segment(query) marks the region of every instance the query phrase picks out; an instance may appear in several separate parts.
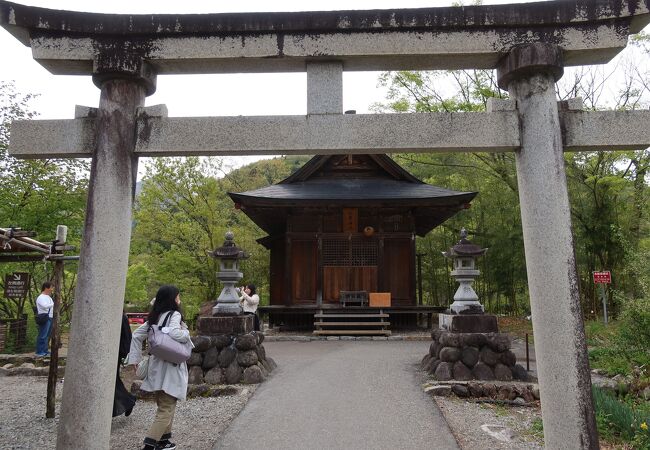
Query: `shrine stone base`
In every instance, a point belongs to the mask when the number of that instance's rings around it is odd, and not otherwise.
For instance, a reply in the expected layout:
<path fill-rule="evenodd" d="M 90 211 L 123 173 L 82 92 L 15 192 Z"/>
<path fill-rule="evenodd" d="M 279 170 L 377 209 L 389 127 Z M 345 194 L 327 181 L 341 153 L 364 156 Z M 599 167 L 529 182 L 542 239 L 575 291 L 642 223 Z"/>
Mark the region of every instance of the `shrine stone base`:
<path fill-rule="evenodd" d="M 234 335 L 250 333 L 254 328 L 254 317 L 251 315 L 217 315 L 219 316 L 199 317 L 197 323 L 197 330 L 199 335 L 204 335 L 213 336 L 226 334 L 227 335 Z"/>
<path fill-rule="evenodd" d="M 422 369 L 429 373 L 435 380 L 442 381 L 456 380 L 461 381 L 477 380 L 486 381 L 496 380 L 501 381 L 509 381 L 513 380 L 529 381 L 529 376 L 524 367 L 516 363 L 516 357 L 510 349 L 511 343 L 508 333 L 488 332 L 457 332 L 444 329 L 437 329 L 432 332 L 433 341 L 430 346 L 429 351 L 422 360 L 421 365 Z M 450 328 L 454 329 L 465 328 L 466 324 L 463 319 L 457 321 L 456 317 L 464 317 L 458 314 L 451 321 Z M 478 319 L 478 328 L 482 329 L 491 323 L 491 319 Z M 475 318 L 481 316 L 465 316 Z M 482 317 L 495 317 L 487 315 Z"/>

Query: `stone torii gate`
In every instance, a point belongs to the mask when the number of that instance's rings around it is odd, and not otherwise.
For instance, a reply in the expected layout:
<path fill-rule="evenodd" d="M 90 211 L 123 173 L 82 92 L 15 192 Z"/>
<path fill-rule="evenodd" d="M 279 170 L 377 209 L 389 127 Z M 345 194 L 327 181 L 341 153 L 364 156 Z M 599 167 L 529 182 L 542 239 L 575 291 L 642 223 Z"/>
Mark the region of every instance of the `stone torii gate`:
<path fill-rule="evenodd" d="M 628 35 L 639 32 L 650 20 L 649 0 L 584 0 L 484 6 L 392 10 L 184 15 L 110 15 L 49 10 L 0 1 L 0 24 L 33 51 L 33 58 L 54 74 L 91 75 L 100 92 L 99 108 L 79 108 L 73 120 L 18 121 L 12 125 L 10 153 L 23 158 L 92 157 L 90 186 L 57 448 L 108 448 L 115 363 L 129 249 L 132 201 L 138 156 L 309 154 L 458 151 L 515 152 L 546 446 L 555 449 L 598 448 L 574 255 L 563 151 L 642 149 L 650 145 L 649 112 L 584 112 L 577 101 L 556 103 L 554 84 L 562 75 L 564 66 L 606 63 L 626 46 Z M 486 113 L 445 113 L 374 115 L 342 115 L 342 71 L 497 68 L 500 87 L 509 91 L 512 100 L 492 102 Z M 145 97 L 154 93 L 157 75 L 202 73 L 297 72 L 307 72 L 308 103 L 307 116 L 168 118 L 164 107 L 143 108 Z"/>

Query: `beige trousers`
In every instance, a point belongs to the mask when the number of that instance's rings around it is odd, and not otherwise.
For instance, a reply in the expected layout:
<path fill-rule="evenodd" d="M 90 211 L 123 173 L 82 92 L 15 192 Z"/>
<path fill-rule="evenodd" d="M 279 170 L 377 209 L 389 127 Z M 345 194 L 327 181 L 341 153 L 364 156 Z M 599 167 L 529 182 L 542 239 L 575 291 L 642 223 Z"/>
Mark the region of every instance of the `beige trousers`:
<path fill-rule="evenodd" d="M 171 433 L 172 426 L 177 400 L 176 398 L 162 391 L 156 391 L 155 395 L 157 406 L 156 416 L 146 436 L 148 438 L 155 441 L 159 441 L 163 435 Z"/>

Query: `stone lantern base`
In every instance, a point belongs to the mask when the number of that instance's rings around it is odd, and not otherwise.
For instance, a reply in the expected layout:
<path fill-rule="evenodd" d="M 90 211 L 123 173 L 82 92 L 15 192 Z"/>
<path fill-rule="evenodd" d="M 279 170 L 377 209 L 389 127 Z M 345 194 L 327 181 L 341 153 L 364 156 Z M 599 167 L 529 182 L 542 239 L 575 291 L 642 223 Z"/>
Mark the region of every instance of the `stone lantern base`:
<path fill-rule="evenodd" d="M 435 380 L 442 381 L 456 380 L 461 381 L 479 380 L 484 381 L 494 380 L 503 381 L 519 380 L 528 382 L 529 376 L 526 370 L 520 365 L 516 363 L 516 358 L 511 349 L 511 341 L 507 333 L 499 333 L 496 316 L 488 314 L 439 314 L 439 329 L 433 330 L 432 335 L 433 341 L 427 354 L 422 361 L 422 368 L 430 374 Z"/>
<path fill-rule="evenodd" d="M 254 316 L 250 315 L 225 315 L 221 316 L 199 317 L 197 323 L 197 330 L 199 335 L 215 336 L 218 335 L 237 335 L 250 333 L 254 328 Z"/>

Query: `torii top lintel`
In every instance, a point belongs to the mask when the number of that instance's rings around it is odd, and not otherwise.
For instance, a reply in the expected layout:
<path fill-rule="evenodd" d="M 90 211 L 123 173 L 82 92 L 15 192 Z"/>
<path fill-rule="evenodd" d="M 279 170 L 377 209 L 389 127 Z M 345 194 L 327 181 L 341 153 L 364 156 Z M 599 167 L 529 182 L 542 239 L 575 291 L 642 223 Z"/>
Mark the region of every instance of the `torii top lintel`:
<path fill-rule="evenodd" d="M 205 14 L 157 14 L 141 15 L 88 13 L 37 8 L 0 0 L 0 24 L 24 44 L 31 47 L 35 59 L 54 74 L 93 74 L 93 61 L 107 57 L 119 64 L 122 56 L 146 60 L 158 74 L 304 71 L 306 62 L 336 60 L 342 62 L 344 70 L 404 70 L 494 68 L 501 57 L 515 46 L 538 42 L 557 44 L 563 51 L 564 65 L 581 65 L 607 62 L 625 46 L 629 35 L 640 31 L 650 20 L 649 0 L 562 0 L 520 4 L 410 9 L 304 12 Z"/>

